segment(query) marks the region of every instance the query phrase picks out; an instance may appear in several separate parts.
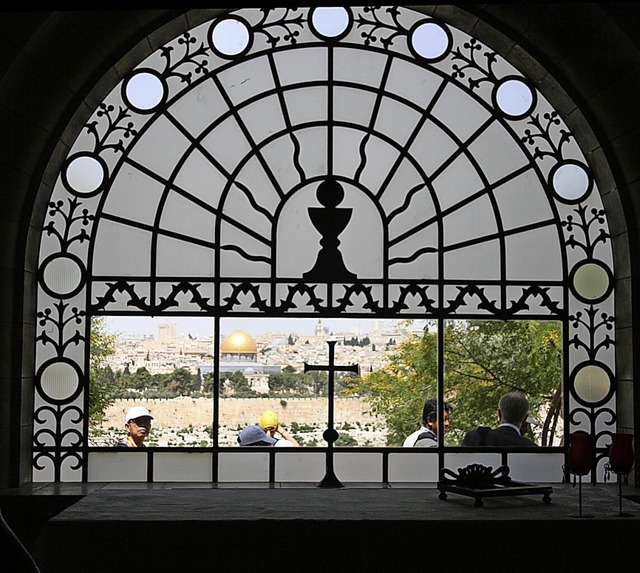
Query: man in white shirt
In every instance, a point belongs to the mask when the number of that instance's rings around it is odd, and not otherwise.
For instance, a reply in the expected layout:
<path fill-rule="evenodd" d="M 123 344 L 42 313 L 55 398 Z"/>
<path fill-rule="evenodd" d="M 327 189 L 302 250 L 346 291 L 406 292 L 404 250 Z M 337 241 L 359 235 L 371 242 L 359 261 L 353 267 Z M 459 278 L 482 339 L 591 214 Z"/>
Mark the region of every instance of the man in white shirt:
<path fill-rule="evenodd" d="M 437 434 L 439 426 L 437 410 L 438 406 L 437 399 L 428 399 L 423 407 L 422 426 L 406 438 L 403 443 L 403 447 L 437 447 Z M 442 424 L 443 432 L 446 432 L 449 425 L 449 420 L 451 407 L 448 403 L 444 402 L 443 406 L 444 410 L 444 415 L 442 419 Z"/>

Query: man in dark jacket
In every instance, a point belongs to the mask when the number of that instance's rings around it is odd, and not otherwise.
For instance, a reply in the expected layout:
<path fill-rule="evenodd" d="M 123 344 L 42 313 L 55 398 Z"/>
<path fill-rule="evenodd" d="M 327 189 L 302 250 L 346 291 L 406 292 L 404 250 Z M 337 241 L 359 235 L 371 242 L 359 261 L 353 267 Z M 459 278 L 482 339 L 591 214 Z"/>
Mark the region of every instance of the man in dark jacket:
<path fill-rule="evenodd" d="M 461 445 L 465 447 L 498 446 L 537 446 L 531 440 L 521 434 L 520 427 L 529 414 L 529 403 L 525 396 L 516 391 L 508 393 L 501 397 L 498 407 L 499 426 L 495 429 L 481 426 L 466 433 Z"/>

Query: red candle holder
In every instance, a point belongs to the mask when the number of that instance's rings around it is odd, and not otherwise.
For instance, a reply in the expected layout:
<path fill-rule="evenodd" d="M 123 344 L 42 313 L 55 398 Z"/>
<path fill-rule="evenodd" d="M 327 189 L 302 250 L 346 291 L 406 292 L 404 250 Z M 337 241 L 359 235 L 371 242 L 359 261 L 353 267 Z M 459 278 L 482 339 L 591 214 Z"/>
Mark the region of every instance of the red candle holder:
<path fill-rule="evenodd" d="M 579 486 L 579 514 L 571 517 L 578 517 L 582 518 L 593 517 L 593 515 L 589 515 L 583 514 L 582 507 L 582 476 L 586 475 L 592 471 L 595 464 L 595 454 L 593 444 L 593 437 L 589 433 L 579 430 L 570 434 L 569 448 L 567 454 L 567 468 L 574 476 L 578 476 Z"/>
<path fill-rule="evenodd" d="M 618 484 L 619 512 L 619 516 L 626 517 L 630 517 L 634 515 L 622 511 L 622 486 L 623 476 L 628 476 L 634 465 L 633 434 L 617 433 L 611 435 L 612 440 L 609 450 L 609 461 L 607 465 L 607 469 L 617 474 Z"/>

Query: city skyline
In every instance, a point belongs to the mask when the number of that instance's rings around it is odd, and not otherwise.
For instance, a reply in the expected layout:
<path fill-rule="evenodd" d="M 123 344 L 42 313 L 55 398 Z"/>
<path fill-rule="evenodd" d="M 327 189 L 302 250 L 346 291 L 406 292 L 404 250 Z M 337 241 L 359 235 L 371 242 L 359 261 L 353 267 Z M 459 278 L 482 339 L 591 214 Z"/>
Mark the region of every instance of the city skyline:
<path fill-rule="evenodd" d="M 150 317 L 120 317 L 106 316 L 107 327 L 110 332 L 121 333 L 130 333 L 142 335 L 158 335 L 158 325 L 164 322 L 170 322 L 176 324 L 176 331 L 177 335 L 208 336 L 213 335 L 213 317 L 184 317 L 180 316 Z M 308 318 L 270 318 L 248 317 L 235 317 L 221 319 L 221 330 L 224 335 L 240 329 L 255 337 L 266 332 L 274 332 L 295 333 L 301 335 L 311 335 L 315 333 L 318 317 Z M 391 319 L 321 318 L 323 327 L 331 332 L 360 332 L 364 334 L 372 331 L 374 322 L 380 322 L 383 328 L 397 324 L 399 320 Z M 423 320 L 415 321 L 416 326 L 424 324 Z"/>

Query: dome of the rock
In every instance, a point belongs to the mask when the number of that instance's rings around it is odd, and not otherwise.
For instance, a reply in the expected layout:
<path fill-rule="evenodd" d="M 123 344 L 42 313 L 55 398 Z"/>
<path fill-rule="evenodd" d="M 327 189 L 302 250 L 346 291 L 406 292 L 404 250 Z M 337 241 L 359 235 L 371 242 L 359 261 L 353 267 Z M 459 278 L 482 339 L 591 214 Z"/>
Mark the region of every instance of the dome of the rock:
<path fill-rule="evenodd" d="M 253 337 L 243 330 L 236 330 L 225 337 L 221 344 L 221 353 L 239 353 L 243 354 L 250 353 L 257 354 L 257 345 Z"/>

